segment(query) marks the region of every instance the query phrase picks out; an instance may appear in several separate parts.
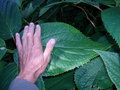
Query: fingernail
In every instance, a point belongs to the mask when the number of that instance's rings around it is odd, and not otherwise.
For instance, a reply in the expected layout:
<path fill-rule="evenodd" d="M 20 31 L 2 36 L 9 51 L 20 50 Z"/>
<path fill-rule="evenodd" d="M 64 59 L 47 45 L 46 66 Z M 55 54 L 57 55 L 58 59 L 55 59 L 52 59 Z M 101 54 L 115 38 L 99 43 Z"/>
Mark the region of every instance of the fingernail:
<path fill-rule="evenodd" d="M 53 45 L 56 43 L 56 39 L 51 39 L 50 43 Z"/>
<path fill-rule="evenodd" d="M 28 29 L 28 26 L 25 26 L 25 29 Z"/>
<path fill-rule="evenodd" d="M 35 24 L 32 22 L 31 21 L 30 26 L 33 26 Z"/>
<path fill-rule="evenodd" d="M 16 36 L 19 36 L 18 32 L 17 34 L 16 32 Z"/>
<path fill-rule="evenodd" d="M 36 25 L 36 27 L 39 27 L 39 25 Z"/>

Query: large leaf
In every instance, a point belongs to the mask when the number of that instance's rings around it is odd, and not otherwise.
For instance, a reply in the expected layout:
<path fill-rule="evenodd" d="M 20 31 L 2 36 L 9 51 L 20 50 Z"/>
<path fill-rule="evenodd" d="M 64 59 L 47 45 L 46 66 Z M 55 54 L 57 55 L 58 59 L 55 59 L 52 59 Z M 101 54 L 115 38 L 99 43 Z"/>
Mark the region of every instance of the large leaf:
<path fill-rule="evenodd" d="M 105 50 L 109 48 L 110 46 L 107 44 L 101 44 L 93 41 L 89 39 L 76 29 L 73 27 L 67 24 L 58 22 L 55 22 L 51 23 L 47 23 L 41 24 L 42 32 L 42 37 L 41 35 L 43 48 L 45 48 L 46 44 L 50 38 L 56 38 L 57 41 L 51 56 L 51 61 L 48 66 L 46 70 L 43 75 L 46 76 L 52 76 L 60 74 L 73 69 L 76 67 L 78 67 L 86 63 L 95 57 L 98 56 L 93 50 Z M 15 62 L 18 62 L 18 59 L 17 52 L 14 53 L 16 53 L 14 57 Z"/>
<path fill-rule="evenodd" d="M 49 39 L 54 38 L 56 38 L 57 42 L 51 56 L 51 61 L 44 75 L 50 76 L 52 75 L 56 75 L 67 71 L 76 68 L 74 67 L 79 67 L 79 66 L 84 64 L 88 62 L 90 60 L 97 56 L 98 55 L 94 52 L 92 51 L 95 49 L 101 49 L 103 50 L 108 48 L 110 46 L 94 42 L 89 39 L 83 35 L 83 34 L 73 27 L 69 25 L 64 23 L 55 22 L 53 23 L 45 23 L 41 25 L 42 29 L 42 43 L 44 48 Z"/>
<path fill-rule="evenodd" d="M 74 71 L 69 71 L 71 72 L 64 73 L 64 74 L 53 77 L 49 77 L 44 79 L 45 83 L 46 90 L 67 90 L 71 89 L 75 87 L 74 82 L 74 77 L 73 79 L 74 75 Z"/>
<path fill-rule="evenodd" d="M 7 50 L 6 47 L 4 40 L 0 39 L 0 61 L 5 54 Z"/>
<path fill-rule="evenodd" d="M 7 39 L 8 39 L 14 36 L 14 34 L 20 30 L 22 22 L 21 24 L 21 14 L 18 7 L 15 2 L 8 0 L 0 0 L 0 36 L 1 38 L 6 40 Z"/>
<path fill-rule="evenodd" d="M 112 83 L 108 76 L 103 63 L 101 59 L 100 58 L 100 57 L 93 59 L 92 61 L 85 65 L 84 65 L 78 69 L 76 70 L 75 75 L 75 80 L 76 86 L 77 86 L 79 90 L 92 90 L 94 88 L 98 89 L 96 90 L 100 89 L 104 89 L 108 88 L 112 86 Z"/>
<path fill-rule="evenodd" d="M 106 10 L 102 12 L 102 19 L 105 26 L 107 30 L 112 36 L 116 41 L 120 47 L 120 7 L 114 7 L 116 8 L 111 8 Z"/>
<path fill-rule="evenodd" d="M 108 74 L 113 82 L 116 86 L 118 90 L 120 89 L 120 59 L 119 54 L 110 52 L 100 51 L 97 50 L 96 52 L 101 56 L 105 64 Z"/>
<path fill-rule="evenodd" d="M 9 85 L 13 79 L 14 79 L 17 74 L 17 68 L 15 63 L 12 63 L 8 64 L 0 74 L 0 89 L 3 90 L 8 90 Z"/>

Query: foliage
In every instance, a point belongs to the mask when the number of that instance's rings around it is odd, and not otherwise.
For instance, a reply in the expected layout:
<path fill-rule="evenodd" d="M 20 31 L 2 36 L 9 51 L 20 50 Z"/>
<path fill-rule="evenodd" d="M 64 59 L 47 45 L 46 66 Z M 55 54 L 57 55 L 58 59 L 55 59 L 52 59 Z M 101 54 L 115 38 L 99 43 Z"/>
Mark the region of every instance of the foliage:
<path fill-rule="evenodd" d="M 76 86 L 77 84 L 78 89 L 85 90 L 91 90 L 93 88 L 100 89 L 104 89 L 108 88 L 112 86 L 112 83 L 110 79 L 107 74 L 106 69 L 105 71 L 105 67 L 101 59 L 100 58 L 99 56 L 98 58 L 96 58 L 91 61 L 87 64 L 80 68 L 75 71 L 75 77 L 74 75 Z"/>
<path fill-rule="evenodd" d="M 40 76 L 35 84 L 37 85 L 40 90 L 65 90 L 63 89 L 72 90 L 78 89 L 81 90 L 100 90 L 98 89 L 111 90 L 120 89 L 120 62 L 119 55 L 120 49 L 119 51 L 120 43 L 120 9 L 119 4 L 120 6 L 120 0 L 0 0 L 0 88 L 3 90 L 7 90 L 10 83 L 15 77 L 19 72 L 19 62 L 16 48 L 14 42 L 15 42 L 14 35 L 17 32 L 21 33 L 22 36 L 23 27 L 33 21 L 36 24 L 40 24 L 42 29 L 42 44 L 44 49 L 48 40 L 52 38 L 56 38 L 57 42 L 51 56 L 51 61 L 48 66 L 45 72 Z"/>

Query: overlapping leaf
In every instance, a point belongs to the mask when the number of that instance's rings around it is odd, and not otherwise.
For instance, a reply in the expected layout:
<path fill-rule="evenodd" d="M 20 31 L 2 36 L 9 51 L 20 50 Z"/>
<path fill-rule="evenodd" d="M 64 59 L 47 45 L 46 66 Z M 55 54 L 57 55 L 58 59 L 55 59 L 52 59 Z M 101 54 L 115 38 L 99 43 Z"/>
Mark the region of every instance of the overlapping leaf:
<path fill-rule="evenodd" d="M 18 7 L 15 2 L 8 0 L 0 0 L 0 38 L 5 39 L 5 40 L 10 38 L 14 36 L 14 34 L 20 30 L 22 22 L 21 21 L 21 14 L 18 8 Z"/>
<path fill-rule="evenodd" d="M 107 30 L 112 36 L 116 41 L 118 44 L 120 48 L 120 7 L 114 7 L 116 8 L 111 8 L 106 10 L 102 12 L 102 19 L 105 26 Z"/>
<path fill-rule="evenodd" d="M 96 88 L 97 90 L 100 89 L 104 89 L 108 88 L 112 86 L 112 83 L 109 77 L 108 76 L 103 63 L 101 59 L 100 58 L 100 57 L 93 59 L 92 61 L 83 66 L 76 70 L 75 75 L 75 81 L 76 85 L 79 90 L 93 90 L 91 89 Z"/>
<path fill-rule="evenodd" d="M 84 64 L 88 62 L 90 60 L 97 56 L 97 54 L 92 50 L 99 49 L 104 50 L 108 48 L 110 46 L 94 42 L 89 39 L 83 35 L 83 34 L 73 27 L 69 25 L 64 23 L 55 22 L 53 23 L 45 23 L 41 25 L 42 29 L 42 40 L 43 46 L 45 46 L 47 42 L 50 38 L 56 38 L 57 41 L 54 49 L 51 56 L 51 61 L 44 75 L 50 76 L 52 75 L 56 75 L 67 71 L 76 68 L 74 67 L 79 67 L 79 66 Z"/>
<path fill-rule="evenodd" d="M 0 74 L 0 89 L 3 90 L 8 90 L 9 85 L 13 79 L 14 79 L 17 74 L 17 68 L 15 63 L 11 63 L 7 65 Z"/>
<path fill-rule="evenodd" d="M 118 90 L 120 89 L 120 59 L 119 54 L 110 52 L 101 51 L 97 50 L 96 52 L 101 56 L 104 62 L 109 76 L 115 85 L 116 85 L 117 89 Z"/>

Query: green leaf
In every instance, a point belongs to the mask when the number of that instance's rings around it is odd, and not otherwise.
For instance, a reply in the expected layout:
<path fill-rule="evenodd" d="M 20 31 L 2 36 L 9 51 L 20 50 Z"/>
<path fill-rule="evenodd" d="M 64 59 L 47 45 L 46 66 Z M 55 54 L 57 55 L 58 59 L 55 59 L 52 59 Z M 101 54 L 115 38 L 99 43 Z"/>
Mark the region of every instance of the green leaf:
<path fill-rule="evenodd" d="M 37 80 L 35 84 L 36 84 L 39 89 L 40 90 L 45 90 L 45 87 L 44 82 L 42 76 L 40 74 L 40 76 Z"/>
<path fill-rule="evenodd" d="M 14 36 L 14 34 L 20 30 L 22 22 L 21 21 L 22 17 L 21 19 L 21 14 L 19 9 L 15 2 L 8 0 L 0 0 L 0 36 L 2 39 L 6 39 L 5 40 L 10 38 Z"/>
<path fill-rule="evenodd" d="M 8 90 L 9 85 L 13 79 L 14 79 L 17 74 L 17 68 L 15 63 L 12 63 L 8 64 L 0 74 L 0 89 L 3 90 Z"/>
<path fill-rule="evenodd" d="M 116 5 L 115 0 L 99 0 L 99 3 L 106 5 L 115 5 L 115 3 Z"/>
<path fill-rule="evenodd" d="M 89 39 L 76 29 L 73 27 L 67 24 L 58 22 L 55 22 L 51 23 L 47 23 L 41 24 L 42 32 L 42 36 L 41 36 L 43 48 L 45 48 L 46 44 L 47 43 L 49 39 L 54 38 L 57 40 L 56 44 L 53 51 L 52 52 L 51 57 L 51 61 L 48 66 L 46 70 L 43 75 L 44 76 L 54 76 L 65 72 L 74 69 L 76 67 L 78 67 L 86 63 L 92 59 L 98 56 L 93 50 L 105 50 L 109 48 L 110 46 L 107 44 L 103 44 L 95 42 Z M 14 53 L 16 53 L 15 58 L 15 62 L 18 62 L 18 59 L 17 52 Z"/>
<path fill-rule="evenodd" d="M 14 51 L 13 57 L 14 61 L 17 65 L 18 67 L 19 65 L 19 64 L 18 60 L 19 62 L 18 57 L 18 53 L 16 49 Z"/>
<path fill-rule="evenodd" d="M 108 46 L 110 45 L 104 44 L 106 45 L 94 42 L 93 41 L 89 39 L 76 29 L 73 27 L 69 25 L 64 23 L 55 22 L 53 23 L 47 23 L 41 24 L 42 32 L 42 43 L 45 48 L 47 41 L 52 38 L 56 38 L 57 42 L 52 53 L 51 57 L 51 61 L 48 67 L 47 68 L 46 72 L 43 74 L 46 76 L 59 75 L 57 74 L 63 73 L 70 70 L 80 66 L 86 63 L 98 55 L 92 50 L 104 50 L 110 47 Z"/>
<path fill-rule="evenodd" d="M 0 61 L 5 54 L 7 50 L 6 47 L 4 40 L 0 39 Z"/>
<path fill-rule="evenodd" d="M 76 85 L 79 90 L 92 90 L 94 88 L 98 89 L 96 90 L 100 89 L 104 89 L 108 88 L 112 86 L 112 83 L 108 76 L 103 63 L 101 59 L 99 57 L 94 59 L 93 60 L 79 68 L 79 69 L 76 70 L 75 75 L 75 81 Z"/>
<path fill-rule="evenodd" d="M 41 6 L 41 4 L 45 2 L 45 0 L 32 0 L 32 1 L 28 3 L 26 7 L 22 12 L 23 15 L 21 15 L 25 18 L 28 18 L 33 12 L 37 10 L 37 8 Z"/>
<path fill-rule="evenodd" d="M 4 61 L 0 61 L 0 73 L 2 71 L 7 63 Z"/>
<path fill-rule="evenodd" d="M 70 2 L 77 4 L 83 2 L 81 3 L 86 3 L 93 6 L 98 7 L 99 7 L 99 3 L 98 0 L 65 0 L 63 1 Z"/>
<path fill-rule="evenodd" d="M 27 17 L 36 9 L 34 7 L 33 9 L 33 4 L 31 3 L 25 8 L 26 9 L 22 11 L 23 16 L 22 14 L 22 16 L 26 18 Z"/>
<path fill-rule="evenodd" d="M 53 77 L 49 77 L 44 79 L 45 83 L 45 87 L 47 87 L 44 89 L 49 90 L 68 90 L 75 87 L 74 82 L 73 75 L 74 77 L 74 71 L 69 71 L 71 72 L 64 73 L 64 74 Z"/>
<path fill-rule="evenodd" d="M 45 7 L 41 8 L 40 13 L 39 11 L 39 16 L 41 16 L 47 12 L 51 7 Z"/>
<path fill-rule="evenodd" d="M 32 3 L 34 8 L 37 8 L 38 7 L 46 1 L 44 0 L 33 0 Z"/>
<path fill-rule="evenodd" d="M 104 24 L 104 25 L 109 33 L 111 34 L 114 39 L 115 39 L 119 46 L 120 48 L 120 18 L 119 20 L 120 16 L 120 7 L 114 7 L 116 8 L 111 8 L 106 10 L 102 12 L 102 20 Z"/>
<path fill-rule="evenodd" d="M 105 66 L 103 65 L 103 62 L 101 63 L 100 64 L 102 64 L 103 66 L 101 68 L 97 75 L 95 79 L 93 85 L 94 85 L 94 87 L 100 88 L 99 89 L 106 89 L 112 86 L 113 84 L 110 78 L 109 77 L 105 68 Z M 99 63 L 98 64 L 99 64 Z"/>
<path fill-rule="evenodd" d="M 66 2 L 62 1 L 60 2 L 56 2 L 49 4 L 45 6 L 40 9 L 39 16 L 42 16 L 43 15 L 54 6 L 56 6 L 64 3 Z"/>
<path fill-rule="evenodd" d="M 118 90 L 120 89 L 120 59 L 119 54 L 116 53 L 103 51 L 95 50 L 95 52 L 97 52 L 102 58 L 105 64 L 108 74 L 112 81 L 114 83 Z"/>
<path fill-rule="evenodd" d="M 11 0 L 15 2 L 16 2 L 19 7 L 23 6 L 22 5 L 22 2 L 25 0 Z"/>
<path fill-rule="evenodd" d="M 116 3 L 119 7 L 120 1 L 120 0 L 115 0 Z"/>

